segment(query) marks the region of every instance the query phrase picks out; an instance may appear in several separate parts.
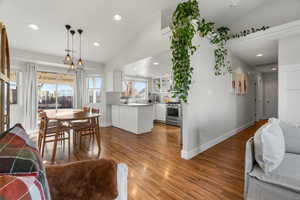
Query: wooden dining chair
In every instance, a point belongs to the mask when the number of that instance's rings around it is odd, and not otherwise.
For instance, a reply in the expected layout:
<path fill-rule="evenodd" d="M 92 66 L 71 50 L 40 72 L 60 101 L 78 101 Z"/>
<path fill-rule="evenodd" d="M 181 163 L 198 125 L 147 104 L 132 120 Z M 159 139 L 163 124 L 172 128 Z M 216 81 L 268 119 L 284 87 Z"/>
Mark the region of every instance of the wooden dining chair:
<path fill-rule="evenodd" d="M 49 127 L 48 124 L 49 124 L 49 120 L 46 113 L 44 112 L 40 112 L 39 114 L 40 120 L 40 124 L 38 138 L 38 148 L 42 155 L 43 158 L 44 156 L 45 145 L 48 143 L 52 143 L 56 141 L 57 142 L 61 142 L 61 146 L 62 144 L 64 149 L 65 147 L 65 140 L 68 140 L 68 152 L 70 157 L 70 126 L 60 125 L 59 132 L 57 133 L 57 126 L 58 125 Z"/>
<path fill-rule="evenodd" d="M 48 120 L 47 126 L 48 128 L 53 127 L 55 127 L 57 123 L 55 120 Z M 44 110 L 40 109 L 38 111 L 39 114 L 46 112 Z"/>
<path fill-rule="evenodd" d="M 78 127 L 77 127 L 74 129 L 75 133 L 79 138 L 79 143 L 81 149 L 82 140 L 82 137 L 89 136 L 89 143 L 91 143 L 91 141 L 94 141 L 97 133 L 99 130 L 99 118 L 93 118 L 88 121 L 90 122 L 82 126 Z M 100 110 L 98 109 L 92 108 L 91 111 L 93 113 L 99 114 L 100 112 Z"/>
<path fill-rule="evenodd" d="M 89 123 L 89 120 L 78 120 L 71 122 L 71 125 L 73 129 L 77 127 L 83 126 L 87 124 L 85 123 Z M 83 110 L 83 112 L 88 112 L 86 113 L 90 112 L 90 108 L 89 107 L 85 107 L 81 110 Z"/>

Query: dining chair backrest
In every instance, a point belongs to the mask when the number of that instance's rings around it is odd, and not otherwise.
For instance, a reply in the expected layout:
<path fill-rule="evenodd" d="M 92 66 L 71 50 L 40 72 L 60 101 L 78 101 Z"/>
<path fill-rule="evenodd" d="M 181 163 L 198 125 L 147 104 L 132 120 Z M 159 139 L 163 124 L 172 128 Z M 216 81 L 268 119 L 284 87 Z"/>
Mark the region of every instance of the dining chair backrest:
<path fill-rule="evenodd" d="M 95 127 L 99 125 L 99 118 L 97 117 L 98 118 L 93 118 L 92 121 L 92 126 L 96 126 Z M 91 109 L 92 113 L 96 114 L 100 114 L 100 109 L 96 108 L 92 108 L 92 111 Z"/>
<path fill-rule="evenodd" d="M 89 112 L 90 110 L 90 108 L 88 107 L 84 107 L 83 110 L 85 112 Z"/>
<path fill-rule="evenodd" d="M 48 120 L 46 112 L 41 112 L 39 113 L 40 121 L 40 128 L 39 130 L 43 132 L 45 132 L 47 129 L 48 124 Z"/>
<path fill-rule="evenodd" d="M 92 113 L 100 113 L 100 109 L 96 108 L 92 108 Z"/>

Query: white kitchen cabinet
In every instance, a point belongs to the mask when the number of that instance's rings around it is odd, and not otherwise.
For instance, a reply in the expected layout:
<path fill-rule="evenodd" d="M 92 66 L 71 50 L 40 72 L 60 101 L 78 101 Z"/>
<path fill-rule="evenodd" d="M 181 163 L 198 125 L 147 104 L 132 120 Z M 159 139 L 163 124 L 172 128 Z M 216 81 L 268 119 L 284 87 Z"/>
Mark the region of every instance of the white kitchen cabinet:
<path fill-rule="evenodd" d="M 117 127 L 121 126 L 120 125 L 120 111 L 119 106 L 115 105 L 112 105 L 112 126 Z"/>
<path fill-rule="evenodd" d="M 151 132 L 153 128 L 153 119 L 154 121 L 153 106 L 151 105 L 132 105 L 128 104 L 130 105 L 113 105 L 112 108 L 112 122 L 113 126 L 127 131 L 132 133 L 139 134 Z"/>
<path fill-rule="evenodd" d="M 171 77 L 169 76 L 165 77 L 162 77 L 161 80 L 161 92 L 165 93 L 166 92 L 170 92 L 171 90 Z"/>
<path fill-rule="evenodd" d="M 154 78 L 152 81 L 152 92 L 155 93 L 167 93 L 171 92 L 172 88 L 172 78 L 171 76 L 167 74 L 167 75 L 162 76 Z"/>
<path fill-rule="evenodd" d="M 167 108 L 167 104 L 155 104 L 155 119 L 159 121 L 165 122 L 166 120 Z"/>

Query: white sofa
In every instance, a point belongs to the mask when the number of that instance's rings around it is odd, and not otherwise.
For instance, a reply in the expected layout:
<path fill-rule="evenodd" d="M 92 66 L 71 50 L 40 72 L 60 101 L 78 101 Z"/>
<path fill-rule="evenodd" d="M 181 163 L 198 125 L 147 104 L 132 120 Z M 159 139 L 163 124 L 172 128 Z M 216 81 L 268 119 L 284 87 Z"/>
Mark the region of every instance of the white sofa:
<path fill-rule="evenodd" d="M 247 142 L 246 146 L 245 169 L 245 183 L 244 196 L 246 200 L 300 200 L 300 128 L 288 124 L 284 122 L 280 122 L 279 125 L 282 131 L 284 136 L 285 146 L 285 154 L 283 159 L 279 166 L 275 170 L 268 173 L 265 173 L 258 164 L 255 158 L 255 150 L 254 139 L 252 138 Z"/>

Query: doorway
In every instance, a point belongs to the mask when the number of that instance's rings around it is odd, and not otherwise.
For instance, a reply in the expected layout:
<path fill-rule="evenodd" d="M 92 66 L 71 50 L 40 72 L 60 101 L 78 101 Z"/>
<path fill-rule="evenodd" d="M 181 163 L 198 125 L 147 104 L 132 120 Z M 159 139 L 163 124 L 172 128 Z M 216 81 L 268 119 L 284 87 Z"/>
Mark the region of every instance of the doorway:
<path fill-rule="evenodd" d="M 263 109 L 264 115 L 263 115 L 265 119 L 274 118 L 278 118 L 278 73 L 276 72 L 272 73 L 267 73 L 263 74 Z"/>
<path fill-rule="evenodd" d="M 278 71 L 272 70 L 272 71 L 261 73 L 263 72 L 258 72 L 257 76 L 256 77 L 256 96 L 255 100 L 256 106 L 256 122 L 267 119 L 272 118 L 278 118 Z M 275 69 L 274 66 L 273 69 Z"/>

